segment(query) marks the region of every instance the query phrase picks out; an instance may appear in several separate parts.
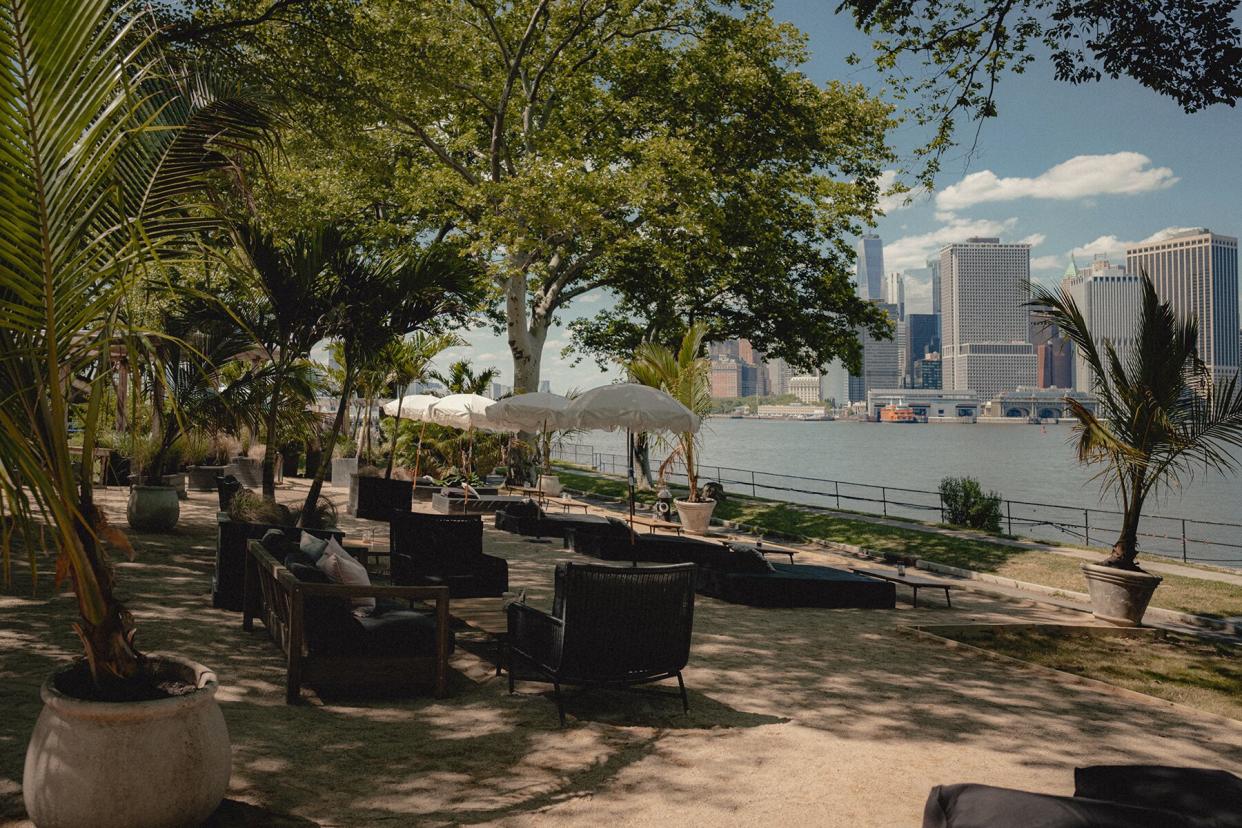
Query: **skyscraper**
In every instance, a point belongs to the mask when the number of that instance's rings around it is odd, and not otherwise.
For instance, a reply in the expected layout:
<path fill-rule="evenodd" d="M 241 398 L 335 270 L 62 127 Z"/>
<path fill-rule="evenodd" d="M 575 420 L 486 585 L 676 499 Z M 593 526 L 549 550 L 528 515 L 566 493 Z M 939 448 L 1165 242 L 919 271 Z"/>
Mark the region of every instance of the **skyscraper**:
<path fill-rule="evenodd" d="M 940 262 L 938 258 L 936 259 L 929 259 L 926 264 L 931 276 L 931 289 L 932 313 L 937 315 L 941 314 L 941 301 L 940 297 L 941 287 Z"/>
<path fill-rule="evenodd" d="M 857 245 L 857 259 L 856 270 L 858 295 L 865 300 L 882 301 L 884 272 L 883 257 L 883 243 L 877 235 L 864 234 Z"/>
<path fill-rule="evenodd" d="M 1149 275 L 1161 300 L 1169 301 L 1179 316 L 1196 316 L 1199 326 L 1199 353 L 1211 372 L 1213 382 L 1220 382 L 1237 376 L 1242 358 L 1236 333 L 1239 327 L 1238 243 L 1236 238 L 1218 235 L 1205 228 L 1197 228 L 1163 240 L 1138 245 L 1126 249 L 1126 271 L 1136 276 Z"/>
<path fill-rule="evenodd" d="M 914 363 L 922 358 L 929 352 L 939 352 L 940 348 L 939 335 L 939 317 L 934 314 L 907 314 L 905 322 L 907 327 L 907 364 L 906 373 L 913 378 L 917 376 L 914 369 Z"/>
<path fill-rule="evenodd" d="M 886 275 L 884 280 L 882 302 L 895 307 L 895 320 L 900 321 L 905 319 L 905 296 L 904 279 L 901 273 L 894 272 Z"/>
<path fill-rule="evenodd" d="M 1030 244 L 1002 244 L 998 238 L 970 238 L 966 242 L 947 245 L 940 251 L 940 292 L 943 387 L 947 390 L 973 390 L 985 399 L 1021 386 L 1034 386 L 1036 379 L 1036 357 L 1029 339 Z"/>
<path fill-rule="evenodd" d="M 1141 306 L 1141 281 L 1138 275 L 1110 263 L 1106 256 L 1096 256 L 1090 265 L 1080 269 L 1072 258 L 1063 276 L 1062 287 L 1072 298 L 1082 313 L 1098 349 L 1103 353 L 1104 340 L 1110 341 L 1119 354 L 1126 354 L 1133 344 Z M 1073 360 L 1073 389 L 1092 393 L 1093 379 L 1083 355 L 1075 350 Z"/>
<path fill-rule="evenodd" d="M 896 321 L 897 310 L 895 305 L 883 304 L 878 306 L 888 313 L 890 319 L 894 321 L 894 332 L 892 338 L 883 340 L 873 338 L 864 332 L 860 333 L 863 349 L 863 366 L 861 395 L 865 398 L 866 392 L 877 389 L 892 389 L 902 387 L 905 374 L 906 333 L 904 324 Z"/>
<path fill-rule="evenodd" d="M 768 388 L 770 394 L 778 396 L 789 393 L 789 382 L 792 372 L 787 362 L 779 358 L 775 358 L 765 363 L 768 376 Z"/>

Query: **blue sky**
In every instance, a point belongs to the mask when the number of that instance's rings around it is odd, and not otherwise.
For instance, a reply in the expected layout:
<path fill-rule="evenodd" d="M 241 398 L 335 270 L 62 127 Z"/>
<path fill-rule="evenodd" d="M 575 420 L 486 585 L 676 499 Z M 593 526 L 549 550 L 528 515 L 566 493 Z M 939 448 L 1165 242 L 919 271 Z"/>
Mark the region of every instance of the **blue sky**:
<path fill-rule="evenodd" d="M 1053 81 L 1050 65 L 1041 59 L 1022 76 L 1007 76 L 999 87 L 999 116 L 986 123 L 973 156 L 953 152 L 944 162 L 933 193 L 919 195 L 908 207 L 893 203 L 876 230 L 884 242 L 887 271 L 921 268 L 924 259 L 944 243 L 975 235 L 1000 235 L 1004 240 L 1032 242 L 1033 276 L 1051 281 L 1061 276 L 1072 250 L 1082 259 L 1104 252 L 1120 262 L 1123 246 L 1175 228 L 1205 226 L 1225 235 L 1242 236 L 1242 110 L 1220 106 L 1188 116 L 1177 105 L 1125 79 L 1075 87 Z M 775 17 L 793 23 L 808 34 L 810 58 L 802 70 L 818 83 L 837 78 L 865 84 L 880 95 L 879 79 L 868 66 L 849 67 L 844 60 L 852 49 L 868 56 L 869 43 L 847 17 L 833 14 L 833 0 L 776 0 Z M 557 392 L 609 381 L 590 361 L 573 367 L 559 356 L 566 333 L 553 329 L 544 356 L 543 375 Z M 469 333 L 469 345 L 440 357 L 439 363 L 464 354 L 480 366 L 495 365 L 507 382 L 512 369 L 504 339 L 482 330 Z M 907 278 L 907 310 L 930 310 L 930 286 L 916 273 Z M 904 127 L 892 136 L 898 153 L 908 154 L 924 136 Z M 594 313 L 608 297 L 598 293 L 582 297 L 566 317 Z"/>

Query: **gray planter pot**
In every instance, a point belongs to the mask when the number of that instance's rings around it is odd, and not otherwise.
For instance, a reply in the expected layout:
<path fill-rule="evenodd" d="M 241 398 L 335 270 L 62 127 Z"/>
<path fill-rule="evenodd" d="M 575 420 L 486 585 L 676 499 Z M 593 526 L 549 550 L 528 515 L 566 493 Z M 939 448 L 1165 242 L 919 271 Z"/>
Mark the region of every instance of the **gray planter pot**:
<path fill-rule="evenodd" d="M 350 483 L 351 475 L 356 475 L 358 468 L 358 458 L 355 457 L 351 458 L 333 458 L 331 462 L 332 473 L 331 478 L 333 487 L 349 487 Z"/>
<path fill-rule="evenodd" d="M 187 486 L 190 491 L 216 492 L 216 477 L 225 473 L 226 466 L 195 465 L 187 467 Z"/>
<path fill-rule="evenodd" d="M 22 790 L 27 812 L 36 825 L 93 828 L 155 828 L 162 826 L 201 824 L 217 808 L 227 789 L 231 768 L 231 749 L 226 723 L 216 700 L 217 677 L 200 664 L 168 654 L 152 654 L 150 666 L 159 676 L 173 676 L 199 688 L 187 694 L 163 699 L 133 702 L 84 701 L 62 692 L 57 681 L 68 672 L 61 669 L 44 683 L 41 693 L 44 705 L 27 748 Z"/>
<path fill-rule="evenodd" d="M 152 486 L 136 485 L 131 488 L 127 508 L 127 518 L 129 526 L 137 531 L 158 532 L 172 531 L 177 525 L 180 508 L 176 490 L 168 486 Z"/>
<path fill-rule="evenodd" d="M 238 456 L 233 458 L 230 465 L 236 468 L 235 475 L 241 483 L 249 489 L 262 489 L 262 459 Z"/>
<path fill-rule="evenodd" d="M 1161 577 L 1144 572 L 1120 569 L 1093 564 L 1083 564 L 1081 568 L 1087 581 L 1094 616 L 1104 621 L 1121 626 L 1139 626 L 1156 587 L 1162 582 Z"/>
<path fill-rule="evenodd" d="M 187 484 L 187 475 L 184 471 L 163 476 L 163 484 L 172 487 L 176 492 L 178 499 L 183 500 L 188 499 Z"/>

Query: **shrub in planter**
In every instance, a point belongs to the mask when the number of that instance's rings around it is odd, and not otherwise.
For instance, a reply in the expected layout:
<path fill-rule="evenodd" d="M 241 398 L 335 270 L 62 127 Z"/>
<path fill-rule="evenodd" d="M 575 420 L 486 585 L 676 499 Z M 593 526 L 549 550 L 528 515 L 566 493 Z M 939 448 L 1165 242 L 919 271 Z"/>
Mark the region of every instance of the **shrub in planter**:
<path fill-rule="evenodd" d="M 969 477 L 946 477 L 940 482 L 939 489 L 943 506 L 944 522 L 951 525 L 997 533 L 1001 531 L 1002 520 L 1001 499 L 997 492 L 984 493 L 978 481 Z"/>

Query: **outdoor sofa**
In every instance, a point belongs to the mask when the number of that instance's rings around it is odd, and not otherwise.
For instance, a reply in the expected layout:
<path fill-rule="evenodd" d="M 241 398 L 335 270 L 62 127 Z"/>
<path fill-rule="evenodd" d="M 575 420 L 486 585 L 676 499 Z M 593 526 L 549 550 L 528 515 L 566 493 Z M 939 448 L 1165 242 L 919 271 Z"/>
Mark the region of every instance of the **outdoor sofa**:
<path fill-rule="evenodd" d="M 499 529 L 525 536 L 557 538 L 566 539 L 567 530 L 596 527 L 602 528 L 608 526 L 608 519 L 604 516 L 585 514 L 555 514 L 546 512 L 533 499 L 525 498 L 519 502 L 505 505 L 495 511 L 495 527 Z"/>
<path fill-rule="evenodd" d="M 1074 797 L 1056 796 L 976 784 L 939 785 L 933 788 L 925 806 L 923 828 L 1086 828 L 1242 828 L 1242 779 L 1222 770 L 1149 765 L 1077 767 Z"/>
<path fill-rule="evenodd" d="M 443 515 L 418 512 L 394 512 L 390 518 L 390 564 L 393 583 L 400 585 L 448 587 L 452 598 L 500 597 L 508 588 L 508 564 L 504 558 L 484 554 L 482 550 L 483 525 L 479 515 Z"/>
<path fill-rule="evenodd" d="M 756 550 L 724 543 L 677 536 L 634 533 L 624 521 L 610 518 L 608 527 L 572 527 L 569 532 L 573 548 L 578 553 L 607 560 L 625 560 L 660 563 L 691 562 L 697 564 L 696 589 L 699 594 L 738 604 L 767 607 L 864 608 L 891 609 L 896 605 L 896 589 L 892 583 L 821 565 L 772 563 Z"/>
<path fill-rule="evenodd" d="M 260 539 L 271 529 L 287 530 L 295 544 L 304 531 L 320 538 L 334 538 L 341 544 L 344 540 L 345 532 L 337 529 L 306 529 L 234 520 L 224 511 L 217 513 L 217 538 L 215 564 L 212 582 L 212 600 L 214 608 L 235 611 L 243 610 L 244 569 L 248 542 Z"/>
<path fill-rule="evenodd" d="M 689 659 L 694 607 L 694 565 L 686 564 L 642 568 L 563 562 L 556 565 L 553 605 L 548 613 L 522 603 L 511 603 L 507 610 L 508 637 L 506 641 L 509 691 L 514 692 L 516 666 L 532 668 L 537 680 L 552 683 L 561 725 L 566 722 L 560 685 L 585 687 L 630 686 L 677 678 L 684 712 L 689 708 L 682 671 Z"/>
<path fill-rule="evenodd" d="M 250 631 L 257 616 L 286 656 L 286 703 L 298 701 L 302 684 L 341 694 L 397 694 L 424 688 L 439 696 L 445 694 L 448 658 L 455 645 L 449 622 L 449 590 L 443 586 L 413 586 L 347 585 L 331 583 L 309 555 L 290 539 L 274 539 L 270 535 L 263 541 L 250 541 L 246 565 L 243 629 Z M 363 618 L 355 615 L 351 598 L 376 598 L 376 608 Z M 413 604 L 425 601 L 434 603 L 434 608 Z"/>

